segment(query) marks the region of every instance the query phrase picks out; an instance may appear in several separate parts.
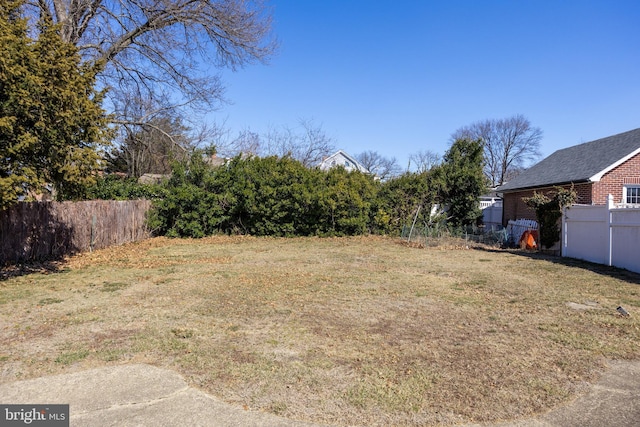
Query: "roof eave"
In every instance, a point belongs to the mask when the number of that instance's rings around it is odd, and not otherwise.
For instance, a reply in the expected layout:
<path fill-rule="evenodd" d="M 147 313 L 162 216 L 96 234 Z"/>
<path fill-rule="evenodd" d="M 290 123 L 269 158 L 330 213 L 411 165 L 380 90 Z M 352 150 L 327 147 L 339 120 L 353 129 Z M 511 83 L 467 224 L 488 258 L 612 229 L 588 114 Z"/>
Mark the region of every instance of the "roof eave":
<path fill-rule="evenodd" d="M 359 162 L 355 158 L 340 148 L 338 151 L 325 159 L 320 163 L 322 164 L 341 155 L 353 164 L 356 169 L 361 172 L 368 174 L 372 173 Z"/>
<path fill-rule="evenodd" d="M 629 160 L 631 158 L 639 154 L 640 154 L 640 147 L 634 151 L 626 156 L 625 156 L 589 178 L 589 181 L 596 182 L 600 181 L 603 176 L 607 173 Z"/>
<path fill-rule="evenodd" d="M 498 194 L 512 193 L 524 191 L 528 191 L 540 189 L 558 187 L 567 185 L 578 184 L 593 182 L 590 178 L 585 178 L 587 179 L 582 179 L 564 182 L 546 184 L 538 185 L 534 186 L 522 187 L 511 189 L 502 190 L 498 189 L 496 190 Z"/>
<path fill-rule="evenodd" d="M 340 150 L 335 154 L 341 153 L 348 160 L 355 165 L 356 169 L 362 172 L 366 173 L 370 173 L 367 168 L 362 165 L 359 161 L 352 156 L 342 150 Z"/>

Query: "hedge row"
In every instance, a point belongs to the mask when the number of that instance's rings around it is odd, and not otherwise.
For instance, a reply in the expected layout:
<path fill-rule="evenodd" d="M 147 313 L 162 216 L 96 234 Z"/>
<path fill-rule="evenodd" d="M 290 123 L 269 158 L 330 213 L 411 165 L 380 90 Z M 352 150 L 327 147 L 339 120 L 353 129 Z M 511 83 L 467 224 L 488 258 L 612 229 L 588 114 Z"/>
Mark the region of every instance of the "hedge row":
<path fill-rule="evenodd" d="M 423 210 L 421 221 L 427 220 L 423 213 L 428 213 L 435 196 L 429 190 L 427 174 L 408 174 L 387 183 L 381 183 L 372 176 L 339 168 L 323 171 L 307 168 L 292 158 L 267 157 L 235 158 L 222 167 L 212 168 L 205 164 L 201 156 L 194 155 L 188 166 L 176 165 L 171 176 L 162 189 L 162 198 L 156 199 L 148 223 L 156 234 L 178 237 L 201 237 L 218 233 L 280 236 L 341 235 L 396 232 L 413 216 L 419 204 L 429 204 L 429 208 Z"/>
<path fill-rule="evenodd" d="M 325 171 L 308 168 L 298 161 L 288 157 L 236 157 L 224 165 L 214 168 L 206 163 L 201 153 L 195 152 L 189 162 L 175 164 L 170 178 L 161 185 L 144 186 L 131 181 L 108 178 L 100 180 L 91 191 L 95 198 L 153 198 L 153 206 L 147 223 L 156 234 L 177 237 L 201 237 L 220 233 L 280 236 L 335 236 L 374 233 L 382 234 L 399 233 L 403 226 L 415 221 L 421 227 L 439 219 L 431 216 L 433 204 L 447 205 L 447 225 L 455 227 L 475 224 L 481 216 L 478 203 L 479 197 L 486 189 L 486 180 L 483 174 L 482 142 L 460 139 L 453 143 L 443 158 L 443 163 L 421 174 L 407 173 L 384 183 L 367 174 L 347 171 L 340 167 Z"/>

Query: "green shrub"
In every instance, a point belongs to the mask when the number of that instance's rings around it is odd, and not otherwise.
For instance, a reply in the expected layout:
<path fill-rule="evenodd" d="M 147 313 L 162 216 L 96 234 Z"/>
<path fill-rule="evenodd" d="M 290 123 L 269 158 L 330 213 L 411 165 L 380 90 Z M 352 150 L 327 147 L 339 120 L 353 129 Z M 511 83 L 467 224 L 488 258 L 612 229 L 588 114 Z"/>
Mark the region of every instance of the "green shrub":
<path fill-rule="evenodd" d="M 158 234 L 179 237 L 200 237 L 217 233 L 281 236 L 322 235 L 350 235 L 370 232 L 370 222 L 374 215 L 379 184 L 370 176 L 337 168 L 327 172 L 307 168 L 301 163 L 288 157 L 245 158 L 236 157 L 223 166 L 214 169 L 205 164 L 201 155 L 195 154 L 188 165 L 175 164 L 172 176 L 164 185 L 164 197 L 155 201 L 153 209 L 149 217 L 149 225 Z"/>
<path fill-rule="evenodd" d="M 437 195 L 434 187 L 431 182 L 431 172 L 406 173 L 383 184 L 378 197 L 378 208 L 373 223 L 379 233 L 400 233 L 404 225 L 412 223 L 419 208 L 421 208 L 416 219 L 416 223 L 422 225 L 427 224 L 431 221 L 430 214 Z"/>
<path fill-rule="evenodd" d="M 154 201 L 148 224 L 157 234 L 175 237 L 201 237 L 218 233 L 233 234 L 249 234 L 259 236 L 340 236 L 373 233 L 400 233 L 402 226 L 413 220 L 417 207 L 422 205 L 419 221 L 423 224 L 429 224 L 431 207 L 441 194 L 440 176 L 431 172 L 420 174 L 407 174 L 381 184 L 371 175 L 348 171 L 343 168 L 333 168 L 328 171 L 308 168 L 298 161 L 288 157 L 237 157 L 215 169 L 205 163 L 200 153 L 195 153 L 189 162 L 175 165 L 170 179 L 162 185 L 162 197 Z"/>
<path fill-rule="evenodd" d="M 108 175 L 106 176 L 97 178 L 95 184 L 87 188 L 87 199 L 92 200 L 96 199 L 101 200 L 124 200 L 147 199 L 155 199 L 163 196 L 163 187 L 158 184 L 141 184 L 137 182 L 135 178 L 125 178 L 115 175 Z"/>
<path fill-rule="evenodd" d="M 201 155 L 197 153 L 192 156 L 189 166 L 179 163 L 175 164 L 170 178 L 164 185 L 163 198 L 154 200 L 152 209 L 148 218 L 148 226 L 157 234 L 172 237 L 202 237 L 213 234 L 217 231 L 224 217 L 223 214 L 224 210 L 220 202 L 220 195 L 216 192 L 215 181 L 215 171 L 206 165 Z"/>
<path fill-rule="evenodd" d="M 317 234 L 324 235 L 350 235 L 363 234 L 371 232 L 371 221 L 375 216 L 376 212 L 377 200 L 380 185 L 372 176 L 363 174 L 359 172 L 348 172 L 343 168 L 337 167 L 325 172 L 317 171 L 320 175 L 320 186 L 317 191 L 319 197 L 318 204 Z"/>
<path fill-rule="evenodd" d="M 267 157 L 263 158 L 254 157 L 247 159 L 235 158 L 225 168 L 221 168 L 215 177 L 219 184 L 217 190 L 228 203 L 226 219 L 221 230 L 227 233 L 240 232 L 255 235 L 289 236 L 313 234 L 317 208 L 316 185 L 318 171 L 306 168 L 299 162 L 290 158 Z"/>

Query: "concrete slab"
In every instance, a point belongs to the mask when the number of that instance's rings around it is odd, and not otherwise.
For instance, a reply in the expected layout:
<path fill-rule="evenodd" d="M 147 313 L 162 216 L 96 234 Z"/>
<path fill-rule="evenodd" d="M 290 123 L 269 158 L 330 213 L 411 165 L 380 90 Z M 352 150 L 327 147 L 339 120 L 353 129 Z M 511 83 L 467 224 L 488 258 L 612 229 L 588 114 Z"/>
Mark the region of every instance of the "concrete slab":
<path fill-rule="evenodd" d="M 616 361 L 609 363 L 609 369 L 599 382 L 595 385 L 590 393 L 577 399 L 569 405 L 551 412 L 541 418 L 554 426 L 571 427 L 607 426 L 628 427 L 640 425 L 640 364 L 627 362 Z"/>
<path fill-rule="evenodd" d="M 159 426 L 171 427 L 176 426 L 212 427 L 263 426 L 310 426 L 312 425 L 277 417 L 270 414 L 242 410 L 219 401 L 199 391 L 192 389 L 188 389 L 163 399 L 131 405 L 115 406 L 105 410 L 95 411 L 71 417 L 73 427 L 84 427 L 103 426 L 108 427 Z"/>
<path fill-rule="evenodd" d="M 255 426 L 312 427 L 317 425 L 290 420 L 265 413 L 245 410 L 225 403 L 203 392 L 189 387 L 183 378 L 176 372 L 147 365 L 138 364 L 106 367 L 68 374 L 34 379 L 0 385 L 0 403 L 70 404 L 70 425 L 74 427 L 113 426 L 199 426 L 216 427 Z M 619 427 L 634 427 L 640 425 L 640 361 L 611 361 L 608 370 L 589 393 L 564 406 L 537 417 L 495 424 L 495 427 L 596 427 L 607 425 Z M 493 424 L 473 424 L 465 427 L 488 426 Z"/>
<path fill-rule="evenodd" d="M 147 365 L 134 365 L 112 366 L 68 374 L 45 377 L 0 385 L 0 403 L 29 403 L 70 404 L 70 423 L 71 427 L 120 426 L 202 426 L 219 427 L 242 426 L 289 426 L 310 427 L 314 425 L 286 419 L 265 413 L 249 411 L 227 404 L 200 391 L 188 387 L 184 379 L 176 372 Z"/>
<path fill-rule="evenodd" d="M 133 365 L 111 366 L 73 373 L 46 377 L 0 385 L 0 395 L 3 403 L 31 403 L 70 404 L 71 415 L 107 408 L 118 405 L 127 405 L 145 401 L 161 399 L 180 391 L 189 389 L 183 378 L 176 372 L 147 365 Z"/>
<path fill-rule="evenodd" d="M 532 419 L 525 419 L 497 424 L 493 427 L 600 427 L 605 426 L 628 427 L 635 427 L 640 426 L 640 361 L 609 361 L 607 370 L 598 382 L 592 388 L 590 392 L 565 405 Z"/>

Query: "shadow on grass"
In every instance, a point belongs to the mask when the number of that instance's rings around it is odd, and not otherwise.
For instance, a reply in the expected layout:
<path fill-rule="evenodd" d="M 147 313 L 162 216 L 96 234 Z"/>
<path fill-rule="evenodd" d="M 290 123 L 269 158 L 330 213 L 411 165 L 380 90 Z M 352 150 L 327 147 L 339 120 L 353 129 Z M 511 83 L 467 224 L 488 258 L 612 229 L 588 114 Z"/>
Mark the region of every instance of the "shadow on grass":
<path fill-rule="evenodd" d="M 64 262 L 61 258 L 60 260 L 38 261 L 0 266 L 0 282 L 16 277 L 24 276 L 32 274 L 52 274 L 64 271 Z"/>
<path fill-rule="evenodd" d="M 625 269 L 591 262 L 577 259 L 546 254 L 534 251 L 529 251 L 517 249 L 503 249 L 484 247 L 473 247 L 477 250 L 494 253 L 508 253 L 532 259 L 542 260 L 568 267 L 584 269 L 598 274 L 615 278 L 630 283 L 640 285 L 640 274 Z"/>
<path fill-rule="evenodd" d="M 46 274 L 60 271 L 65 256 L 79 252 L 75 237 L 75 230 L 73 224 L 64 220 L 58 208 L 59 203 L 46 202 L 25 202 L 19 203 L 0 212 L 0 281 L 4 281 L 12 277 L 22 276 L 35 273 L 42 273 Z"/>

